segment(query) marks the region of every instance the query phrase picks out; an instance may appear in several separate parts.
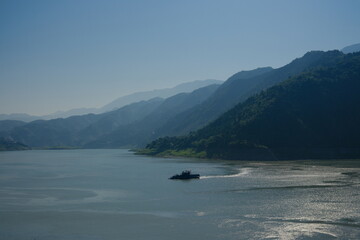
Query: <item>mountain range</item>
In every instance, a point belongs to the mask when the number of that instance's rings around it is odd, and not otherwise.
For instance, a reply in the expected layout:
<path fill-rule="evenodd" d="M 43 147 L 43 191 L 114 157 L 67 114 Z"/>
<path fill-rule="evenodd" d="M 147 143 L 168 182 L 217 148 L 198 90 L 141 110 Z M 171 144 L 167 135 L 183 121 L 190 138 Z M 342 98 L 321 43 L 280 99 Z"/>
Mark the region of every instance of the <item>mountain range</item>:
<path fill-rule="evenodd" d="M 21 143 L 20 143 L 8 138 L 1 138 L 0 136 L 0 151 L 13 151 L 24 150 L 28 150 L 31 149 L 27 146 Z"/>
<path fill-rule="evenodd" d="M 359 53 L 343 54 L 347 51 L 345 47 L 342 51 L 311 51 L 280 68 L 263 67 L 252 70 L 239 72 L 231 76 L 223 83 L 215 80 L 197 81 L 170 89 L 158 90 L 130 95 L 116 100 L 103 109 L 116 109 L 98 114 L 88 114 L 50 120 L 38 120 L 27 123 L 19 121 L 0 121 L 0 137 L 36 148 L 64 148 L 71 147 L 94 148 L 123 148 L 148 146 L 144 152 L 151 154 L 190 156 L 231 159 L 284 159 L 314 157 L 360 156 L 357 136 L 358 129 L 355 125 L 356 121 L 360 120 L 356 106 L 360 103 L 355 94 L 358 89 Z M 351 51 L 356 52 L 356 48 L 351 47 Z"/>
<path fill-rule="evenodd" d="M 256 69 L 251 71 L 243 71 L 231 76 L 228 80 L 224 82 L 218 90 L 205 101 L 201 104 L 175 117 L 166 125 L 161 130 L 163 134 L 172 136 L 185 134 L 187 132 L 196 130 L 214 120 L 240 102 L 244 101 L 249 97 L 265 89 L 285 80 L 290 77 L 315 67 L 326 66 L 332 63 L 336 57 L 342 54 L 341 52 L 337 51 L 321 52 L 323 51 L 314 51 L 306 53 L 303 57 L 297 59 L 286 65 L 277 69 L 273 69 L 269 67 Z"/>
<path fill-rule="evenodd" d="M 321 53 L 309 53 L 323 56 L 317 60 L 314 68 L 310 68 L 250 97 L 244 102 L 239 103 L 233 108 L 205 127 L 197 131 L 181 137 L 165 137 L 152 142 L 147 146 L 147 153 L 161 155 L 182 155 L 199 156 L 209 158 L 263 160 L 323 158 L 355 158 L 360 156 L 360 94 L 360 53 L 349 54 L 345 55 L 337 51 Z"/>
<path fill-rule="evenodd" d="M 11 120 L 0 121 L 0 137 L 6 137 L 33 147 L 41 148 L 46 147 L 78 147 L 107 148 L 131 146 L 137 146 L 141 141 L 145 145 L 144 139 L 153 140 L 157 135 L 152 136 L 152 127 L 166 121 L 170 117 L 182 111 L 190 108 L 200 103 L 215 91 L 219 85 L 214 84 L 196 90 L 190 93 L 181 93 L 166 99 L 160 98 L 155 98 L 130 104 L 116 110 L 100 114 L 89 114 L 49 120 L 38 120 L 27 123 Z M 115 141 L 123 136 L 128 136 L 121 142 Z M 135 141 L 129 137 L 136 135 Z M 144 131 L 136 131 L 141 128 Z M 117 132 L 121 136 L 115 136 Z"/>
<path fill-rule="evenodd" d="M 109 134 L 104 135 L 98 139 L 85 145 L 88 148 L 112 148 L 128 146 L 134 147 L 145 146 L 150 141 L 162 136 L 162 134 L 158 129 L 164 125 L 171 124 L 171 119 L 189 109 L 200 104 L 218 89 L 219 85 L 214 84 L 209 86 L 198 89 L 190 93 L 182 93 L 166 99 L 155 109 L 145 117 L 128 125 L 123 125 Z"/>
<path fill-rule="evenodd" d="M 356 44 L 355 44 L 342 48 L 344 49 L 341 49 L 342 52 L 346 54 L 351 53 L 359 52 L 360 50 L 360 43 Z"/>
<path fill-rule="evenodd" d="M 171 88 L 159 89 L 148 91 L 138 92 L 120 97 L 102 107 L 98 108 L 80 108 L 72 109 L 65 111 L 58 111 L 54 113 L 46 115 L 40 116 L 35 116 L 23 113 L 5 114 L 0 114 L 0 120 L 16 120 L 20 121 L 29 122 L 37 120 L 49 120 L 59 118 L 65 118 L 73 116 L 84 115 L 92 113 L 99 114 L 115 110 L 132 103 L 149 100 L 153 98 L 167 98 L 175 95 L 181 93 L 191 92 L 199 88 L 214 84 L 221 84 L 223 81 L 211 79 L 205 80 L 199 80 L 183 83 Z"/>
<path fill-rule="evenodd" d="M 181 93 L 188 93 L 200 88 L 205 87 L 209 85 L 215 84 L 219 84 L 223 83 L 223 81 L 211 79 L 205 80 L 198 80 L 190 82 L 180 84 L 172 88 L 158 89 L 150 91 L 138 92 L 128 95 L 121 97 L 102 107 L 97 112 L 101 113 L 110 111 L 115 110 L 129 104 L 136 102 L 148 100 L 156 97 L 163 98 L 167 98 L 175 95 Z"/>

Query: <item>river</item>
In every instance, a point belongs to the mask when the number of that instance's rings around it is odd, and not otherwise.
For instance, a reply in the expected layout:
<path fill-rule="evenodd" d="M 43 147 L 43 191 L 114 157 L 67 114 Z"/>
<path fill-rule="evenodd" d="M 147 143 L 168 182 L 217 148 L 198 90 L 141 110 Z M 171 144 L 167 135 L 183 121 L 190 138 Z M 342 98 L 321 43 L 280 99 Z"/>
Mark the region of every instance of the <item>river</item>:
<path fill-rule="evenodd" d="M 360 160 L 290 161 L 273 162 L 219 161 L 193 159 L 159 158 L 135 155 L 127 150 L 32 150 L 34 151 L 0 152 L 0 239 L 7 240 L 138 240 L 181 240 L 186 239 L 195 240 L 282 239 L 286 240 L 297 239 L 360 239 Z M 187 169 L 201 175 L 200 180 L 168 180 L 169 177 Z"/>

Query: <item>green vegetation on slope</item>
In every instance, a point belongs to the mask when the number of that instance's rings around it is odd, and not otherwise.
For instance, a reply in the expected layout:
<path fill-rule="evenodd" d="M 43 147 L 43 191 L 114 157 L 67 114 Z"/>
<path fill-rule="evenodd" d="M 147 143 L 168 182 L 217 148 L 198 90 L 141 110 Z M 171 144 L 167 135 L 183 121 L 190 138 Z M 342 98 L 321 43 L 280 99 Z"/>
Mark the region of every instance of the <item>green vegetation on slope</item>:
<path fill-rule="evenodd" d="M 249 71 L 243 71 L 236 74 L 231 77 L 224 83 L 220 87 L 217 91 L 201 104 L 189 110 L 175 116 L 159 130 L 163 135 L 174 136 L 183 135 L 201 128 L 216 119 L 239 103 L 244 101 L 248 98 L 259 92 L 275 85 L 291 77 L 318 67 L 325 67 L 333 65 L 339 57 L 343 56 L 343 53 L 336 51 L 312 51 L 307 53 L 302 57 L 294 60 L 285 66 L 276 69 L 268 68 L 260 68 Z"/>
<path fill-rule="evenodd" d="M 184 137 L 172 137 L 162 138 L 152 142 L 147 147 L 154 154 L 162 154 L 166 152 L 179 152 L 183 151 L 199 153 L 209 158 L 239 159 L 264 158 L 270 159 L 340 157 L 358 157 L 360 146 L 360 53 L 345 55 L 337 58 L 336 63 L 331 67 L 324 67 L 301 74 L 256 95 L 232 109 L 207 126 Z"/>
<path fill-rule="evenodd" d="M 108 134 L 106 134 L 86 144 L 85 147 L 92 148 L 104 148 L 108 147 L 113 148 L 128 146 L 130 147 L 137 146 L 145 146 L 150 141 L 162 136 L 158 129 L 169 121 L 173 117 L 180 113 L 201 103 L 211 95 L 215 91 L 218 89 L 219 85 L 210 85 L 196 90 L 190 93 L 181 93 L 166 99 L 156 108 L 145 117 L 127 125 L 120 126 L 114 131 Z"/>
<path fill-rule="evenodd" d="M 128 124 L 141 119 L 146 116 L 159 106 L 162 103 L 163 99 L 152 99 L 152 100 L 135 103 L 126 106 L 120 109 L 114 111 L 101 114 L 90 114 L 79 116 L 74 116 L 64 119 L 62 118 L 50 120 L 38 120 L 12 128 L 8 131 L 0 133 L 0 136 L 9 137 L 17 141 L 36 148 L 55 147 L 59 146 L 80 147 L 85 143 L 93 140 L 116 129 L 120 126 Z"/>
<path fill-rule="evenodd" d="M 160 136 L 156 130 L 166 122 L 169 118 L 202 102 L 210 96 L 220 85 L 210 85 L 188 93 L 181 93 L 166 99 L 158 98 L 154 98 L 147 101 L 143 101 L 130 104 L 113 111 L 101 114 L 93 114 L 48 120 L 39 120 L 28 123 L 13 121 L 0 121 L 0 136 L 14 139 L 15 141 L 22 142 L 34 148 L 40 149 L 57 148 L 77 148 L 81 147 L 92 148 L 108 148 L 129 147 L 142 145 L 143 146 L 148 142 Z"/>
<path fill-rule="evenodd" d="M 9 139 L 1 138 L 0 139 L 0 151 L 7 151 L 24 150 L 28 150 L 30 149 L 27 145 L 17 142 L 14 141 Z"/>

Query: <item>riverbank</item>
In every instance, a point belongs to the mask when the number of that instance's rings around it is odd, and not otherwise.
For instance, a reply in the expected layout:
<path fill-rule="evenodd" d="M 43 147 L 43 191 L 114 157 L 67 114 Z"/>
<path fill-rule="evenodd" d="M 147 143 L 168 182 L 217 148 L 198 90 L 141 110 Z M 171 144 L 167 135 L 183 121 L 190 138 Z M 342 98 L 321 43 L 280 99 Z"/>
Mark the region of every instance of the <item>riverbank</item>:
<path fill-rule="evenodd" d="M 218 154 L 212 156 L 208 153 L 204 151 L 198 152 L 193 149 L 179 150 L 173 150 L 157 151 L 154 149 L 134 149 L 135 154 L 160 157 L 175 157 L 198 158 L 218 159 L 225 160 L 237 160 L 260 161 L 294 160 L 298 160 L 311 159 L 315 160 L 330 159 L 360 159 L 360 148 L 279 148 L 275 149 L 265 148 L 251 148 L 247 149 L 238 149 L 228 153 L 221 154 L 220 150 Z"/>

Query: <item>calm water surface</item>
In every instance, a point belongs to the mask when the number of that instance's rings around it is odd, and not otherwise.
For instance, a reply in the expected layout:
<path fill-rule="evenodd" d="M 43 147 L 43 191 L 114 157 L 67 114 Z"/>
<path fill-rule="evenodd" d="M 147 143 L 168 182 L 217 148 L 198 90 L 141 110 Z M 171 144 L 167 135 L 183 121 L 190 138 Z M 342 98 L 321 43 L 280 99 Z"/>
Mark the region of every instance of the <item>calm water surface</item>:
<path fill-rule="evenodd" d="M 206 240 L 265 239 L 360 239 L 360 161 L 355 161 L 245 162 L 222 162 L 188 159 L 166 159 L 137 156 L 125 150 L 71 150 L 67 151 L 38 151 L 0 152 L 0 239 L 9 240 L 56 240 L 60 239 L 69 240 L 145 239 L 168 240 L 189 239 Z M 169 177 L 186 169 L 190 169 L 202 176 L 200 180 L 180 181 L 167 180 Z"/>

